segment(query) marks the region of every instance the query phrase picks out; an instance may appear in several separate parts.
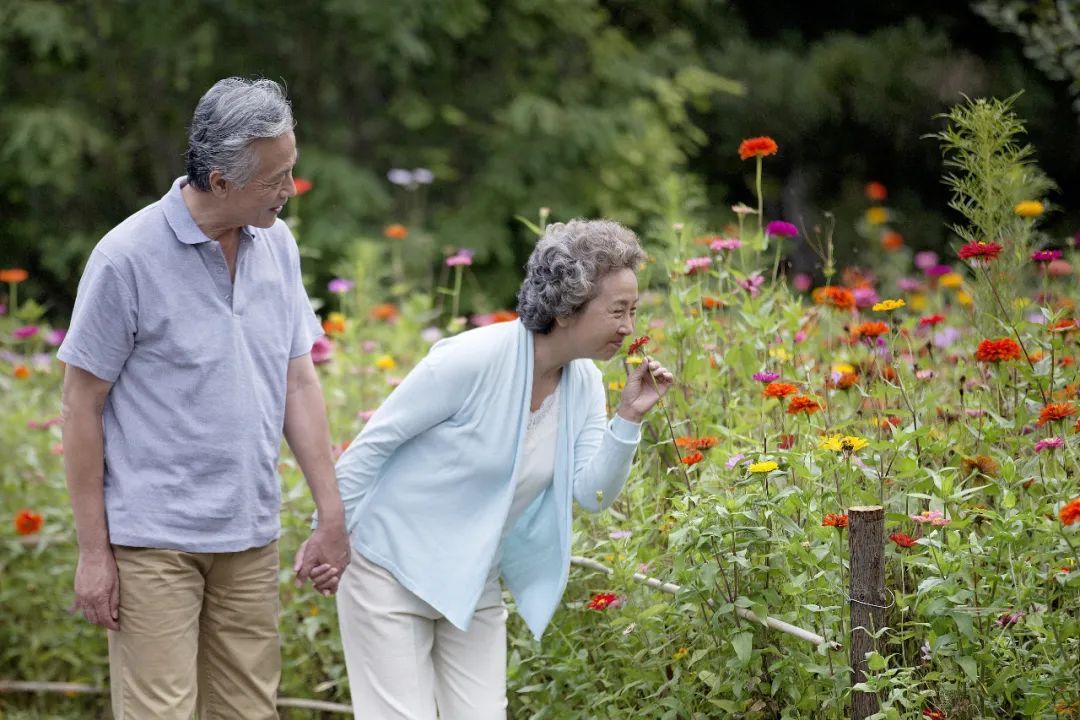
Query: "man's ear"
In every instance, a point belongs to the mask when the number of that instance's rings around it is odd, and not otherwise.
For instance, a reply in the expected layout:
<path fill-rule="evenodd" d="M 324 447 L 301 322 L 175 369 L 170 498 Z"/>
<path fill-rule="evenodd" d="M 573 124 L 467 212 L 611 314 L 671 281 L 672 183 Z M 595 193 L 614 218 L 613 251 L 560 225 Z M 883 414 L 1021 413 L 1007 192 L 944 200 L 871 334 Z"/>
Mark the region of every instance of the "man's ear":
<path fill-rule="evenodd" d="M 228 194 L 229 184 L 220 170 L 213 170 L 210 174 L 209 178 L 210 190 L 216 197 L 223 198 Z"/>

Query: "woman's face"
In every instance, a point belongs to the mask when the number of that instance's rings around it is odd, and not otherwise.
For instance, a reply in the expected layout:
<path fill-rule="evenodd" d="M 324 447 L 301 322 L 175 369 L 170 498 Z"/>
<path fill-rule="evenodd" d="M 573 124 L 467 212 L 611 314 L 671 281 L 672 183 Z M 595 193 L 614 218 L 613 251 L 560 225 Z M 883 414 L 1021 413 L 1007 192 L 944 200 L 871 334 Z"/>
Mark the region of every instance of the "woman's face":
<path fill-rule="evenodd" d="M 558 320 L 559 325 L 565 329 L 572 344 L 579 356 L 599 360 L 608 360 L 619 352 L 626 337 L 634 334 L 638 288 L 635 272 L 628 269 L 621 269 L 608 274 L 599 281 L 599 294 L 574 315 L 568 318 Z"/>

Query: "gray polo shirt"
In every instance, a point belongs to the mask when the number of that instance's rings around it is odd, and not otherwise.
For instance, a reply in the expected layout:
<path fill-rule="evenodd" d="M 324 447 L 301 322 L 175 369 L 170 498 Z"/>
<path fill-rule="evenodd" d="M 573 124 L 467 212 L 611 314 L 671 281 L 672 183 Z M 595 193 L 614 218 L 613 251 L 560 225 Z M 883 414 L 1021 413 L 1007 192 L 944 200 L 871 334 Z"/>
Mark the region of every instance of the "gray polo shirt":
<path fill-rule="evenodd" d="M 298 247 L 285 223 L 279 219 L 270 229 L 244 227 L 236 261 L 235 282 L 231 282 L 222 248 L 198 229 L 181 195 L 182 177 L 163 198 L 125 220 L 102 239 L 91 254 L 79 284 L 72 320 L 57 357 L 113 384 L 104 410 L 105 506 L 112 544 L 203 552 L 234 552 L 265 545 L 279 536 L 280 485 L 276 470 L 283 430 L 288 360 L 308 353 L 321 331 L 301 281 Z"/>

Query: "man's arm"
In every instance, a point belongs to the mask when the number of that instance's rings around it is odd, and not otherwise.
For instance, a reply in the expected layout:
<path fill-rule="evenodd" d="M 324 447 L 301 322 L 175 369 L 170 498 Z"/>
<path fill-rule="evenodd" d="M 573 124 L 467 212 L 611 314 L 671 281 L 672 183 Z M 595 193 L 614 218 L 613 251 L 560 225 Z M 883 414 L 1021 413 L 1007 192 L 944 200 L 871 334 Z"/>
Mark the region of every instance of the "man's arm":
<path fill-rule="evenodd" d="M 288 366 L 284 429 L 285 436 L 312 492 L 319 518 L 319 526 L 299 550 L 294 566 L 299 584 L 310 577 L 316 589 L 328 594 L 336 589 L 337 582 L 349 561 L 349 542 L 345 527 L 344 511 L 335 477 L 329 430 L 320 383 L 310 353 L 291 359 Z"/>
<path fill-rule="evenodd" d="M 68 365 L 65 372 L 62 401 L 62 432 L 66 479 L 74 515 L 79 553 L 75 579 L 75 600 L 69 611 L 73 613 L 81 610 L 89 622 L 118 631 L 119 586 L 117 570 L 109 539 L 104 503 L 104 458 L 102 418 L 107 397 L 112 384 L 78 367 Z"/>

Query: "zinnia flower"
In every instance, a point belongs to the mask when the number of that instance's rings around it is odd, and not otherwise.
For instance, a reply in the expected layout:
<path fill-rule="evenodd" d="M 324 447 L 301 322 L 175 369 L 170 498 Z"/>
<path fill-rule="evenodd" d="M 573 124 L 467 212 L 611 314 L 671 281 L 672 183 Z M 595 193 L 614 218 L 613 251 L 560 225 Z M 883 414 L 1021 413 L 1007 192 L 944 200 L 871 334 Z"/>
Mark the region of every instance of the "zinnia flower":
<path fill-rule="evenodd" d="M 820 404 L 816 401 L 806 396 L 795 396 L 790 402 L 786 412 L 790 414 L 806 413 L 808 415 L 819 411 L 822 409 Z"/>
<path fill-rule="evenodd" d="M 686 260 L 684 270 L 684 274 L 691 275 L 708 268 L 712 263 L 712 259 L 707 256 L 702 257 L 692 258 Z"/>
<path fill-rule="evenodd" d="M 794 385 L 789 383 L 773 382 L 769 382 L 763 390 L 763 394 L 767 397 L 783 398 L 789 395 L 796 393 L 799 389 Z"/>
<path fill-rule="evenodd" d="M 868 441 L 856 436 L 842 436 L 838 434 L 822 440 L 819 446 L 820 448 L 850 455 L 868 446 Z"/>
<path fill-rule="evenodd" d="M 19 327 L 12 331 L 13 336 L 18 339 L 28 339 L 35 336 L 39 333 L 39 327 L 31 325 L 32 326 L 25 326 Z"/>
<path fill-rule="evenodd" d="M 602 611 L 611 608 L 618 608 L 622 603 L 621 599 L 614 593 L 599 593 L 593 595 L 590 601 L 587 605 L 587 609 Z"/>
<path fill-rule="evenodd" d="M 629 347 L 627 354 L 632 356 L 638 353 L 650 341 L 650 337 L 646 335 L 647 336 L 642 336 L 634 340 Z"/>
<path fill-rule="evenodd" d="M 390 370 L 396 368 L 396 362 L 392 356 L 388 355 L 382 355 L 374 361 L 375 367 L 381 370 Z"/>
<path fill-rule="evenodd" d="M 861 337 L 877 337 L 889 333 L 889 327 L 886 323 L 878 321 L 871 321 L 859 324 L 853 329 L 852 334 Z"/>
<path fill-rule="evenodd" d="M 996 623 L 999 627 L 1008 628 L 1019 622 L 1019 620 L 1023 618 L 1025 614 L 1024 612 L 1017 612 L 1011 613 L 1005 612 L 997 619 Z"/>
<path fill-rule="evenodd" d="M 711 242 L 709 246 L 711 250 L 717 251 L 726 250 L 734 250 L 740 248 L 742 244 L 740 239 L 735 238 L 717 238 Z"/>
<path fill-rule="evenodd" d="M 944 315 L 936 314 L 931 314 L 933 315 L 926 316 L 920 319 L 919 323 L 920 327 L 932 327 L 945 321 Z"/>
<path fill-rule="evenodd" d="M 1000 244 L 988 242 L 969 242 L 961 247 L 958 254 L 961 260 L 971 260 L 973 265 L 980 266 L 987 265 L 999 256 L 1003 249 Z"/>
<path fill-rule="evenodd" d="M 752 375 L 752 379 L 756 381 L 766 383 L 766 384 L 771 383 L 780 378 L 779 373 L 763 371 L 765 372 L 759 372 Z"/>
<path fill-rule="evenodd" d="M 1034 446 L 1034 451 L 1037 453 L 1047 449 L 1056 449 L 1062 447 L 1064 443 L 1063 439 L 1057 436 L 1037 441 Z"/>
<path fill-rule="evenodd" d="M 1060 402 L 1058 403 L 1050 403 L 1043 407 L 1040 413 L 1039 418 L 1036 424 L 1040 426 L 1044 425 L 1049 422 L 1057 422 L 1076 414 L 1076 407 L 1070 402 Z"/>
<path fill-rule="evenodd" d="M 981 341 L 975 354 L 975 360 L 983 362 L 1000 362 L 1008 360 L 1018 360 L 1021 356 L 1021 348 L 1018 343 L 1010 338 L 1000 338 L 995 340 L 985 339 Z"/>
<path fill-rule="evenodd" d="M 922 715 L 929 720 L 948 720 L 946 715 L 943 711 L 927 708 L 922 709 Z"/>
<path fill-rule="evenodd" d="M 827 305 L 842 310 L 851 310 L 855 308 L 856 304 L 854 296 L 850 290 L 846 288 L 834 286 L 829 286 L 815 289 L 812 293 L 812 298 L 815 303 L 819 305 Z"/>
<path fill-rule="evenodd" d="M 1062 255 L 1062 250 L 1050 249 L 1048 250 L 1042 250 L 1034 251 L 1030 256 L 1032 261 L 1046 263 L 1056 260 L 1061 259 Z"/>
<path fill-rule="evenodd" d="M 778 150 L 778 145 L 771 137 L 765 136 L 745 139 L 740 143 L 739 150 L 739 155 L 742 160 L 746 160 L 752 157 L 762 157 L 776 154 Z"/>
<path fill-rule="evenodd" d="M 341 312 L 331 312 L 323 323 L 324 332 L 328 335 L 338 335 L 343 334 L 346 330 L 346 318 Z"/>
<path fill-rule="evenodd" d="M 963 458 L 961 464 L 965 474 L 969 474 L 973 472 L 977 472 L 987 477 L 995 477 L 999 471 L 999 464 L 987 455 L 977 455 L 976 456 Z"/>
<path fill-rule="evenodd" d="M 759 291 L 759 287 L 764 281 L 764 277 L 761 275 L 756 273 L 747 278 L 737 280 L 737 284 L 743 289 L 750 293 L 752 297 L 756 297 Z"/>
<path fill-rule="evenodd" d="M 41 515 L 28 509 L 23 509 L 18 512 L 14 520 L 15 528 L 17 533 L 24 536 L 38 533 L 43 524 L 43 519 Z"/>
<path fill-rule="evenodd" d="M 401 224 L 396 223 L 388 226 L 384 229 L 383 233 L 386 238 L 393 239 L 403 239 L 407 237 L 409 233 L 407 227 Z"/>
<path fill-rule="evenodd" d="M 773 461 L 765 461 L 751 464 L 748 469 L 750 473 L 761 474 L 768 473 L 778 469 L 779 466 L 777 462 Z"/>
<path fill-rule="evenodd" d="M 788 238 L 798 236 L 798 229 L 794 224 L 784 221 L 778 220 L 769 222 L 766 226 L 766 232 L 768 235 Z"/>
<path fill-rule="evenodd" d="M 446 265 L 451 267 L 460 266 L 471 266 L 474 253 L 472 249 L 461 248 L 453 255 L 446 259 Z"/>
<path fill-rule="evenodd" d="M 312 361 L 316 365 L 325 363 L 330 361 L 333 351 L 333 345 L 331 341 L 323 336 L 319 336 L 314 342 L 310 352 Z"/>
<path fill-rule="evenodd" d="M 702 461 L 704 457 L 703 453 L 699 451 L 696 451 L 680 459 L 682 463 L 689 466 L 696 464 Z"/>
<path fill-rule="evenodd" d="M 864 193 L 867 199 L 876 202 L 883 202 L 887 197 L 887 190 L 885 185 L 877 181 L 869 181 L 864 187 Z"/>
<path fill-rule="evenodd" d="M 822 521 L 822 526 L 829 527 L 845 528 L 848 527 L 848 515 L 844 514 L 839 514 L 831 513 L 825 515 Z"/>
<path fill-rule="evenodd" d="M 294 183 L 296 190 L 296 196 L 301 196 L 310 191 L 313 187 L 313 183 L 307 179 L 301 178 L 294 178 Z"/>
<path fill-rule="evenodd" d="M 328 284 L 328 291 L 334 294 L 343 294 L 348 292 L 354 288 L 355 284 L 350 280 L 343 278 L 333 278 Z"/>
<path fill-rule="evenodd" d="M 888 299 L 873 305 L 872 310 L 878 312 L 886 312 L 898 309 L 904 307 L 906 304 L 903 299 Z"/>
<path fill-rule="evenodd" d="M 892 230 L 885 230 L 880 236 L 879 241 L 883 249 L 890 252 L 896 251 L 902 248 L 904 244 L 904 238 L 899 232 Z"/>
<path fill-rule="evenodd" d="M 914 521 L 921 524 L 928 523 L 935 526 L 945 526 L 951 523 L 951 519 L 945 518 L 942 512 L 935 510 L 928 510 L 916 515 L 909 516 Z"/>
<path fill-rule="evenodd" d="M 1019 203 L 1014 207 L 1014 211 L 1018 216 L 1027 218 L 1036 217 L 1045 213 L 1045 206 L 1041 201 L 1035 200 L 1027 200 Z"/>
<path fill-rule="evenodd" d="M 10 283 L 15 284 L 20 283 L 28 279 L 28 273 L 25 269 L 19 268 L 8 268 L 6 269 L 0 269 L 0 282 L 5 283 Z"/>
<path fill-rule="evenodd" d="M 1059 516 L 1061 521 L 1065 526 L 1069 526 L 1080 520 L 1080 496 L 1070 501 L 1063 506 L 1059 512 Z"/>
<path fill-rule="evenodd" d="M 13 372 L 13 376 L 17 379 L 21 380 L 25 379 L 29 377 L 31 373 L 30 369 L 24 364 L 19 364 L 14 367 Z"/>
<path fill-rule="evenodd" d="M 905 548 L 910 548 L 916 545 L 916 539 L 904 533 L 893 533 L 889 535 L 889 539 L 895 543 L 898 547 Z"/>
<path fill-rule="evenodd" d="M 399 314 L 398 308 L 393 303 L 382 303 L 372 307 L 369 312 L 369 316 L 373 319 L 388 322 L 393 322 L 398 318 Z"/>

